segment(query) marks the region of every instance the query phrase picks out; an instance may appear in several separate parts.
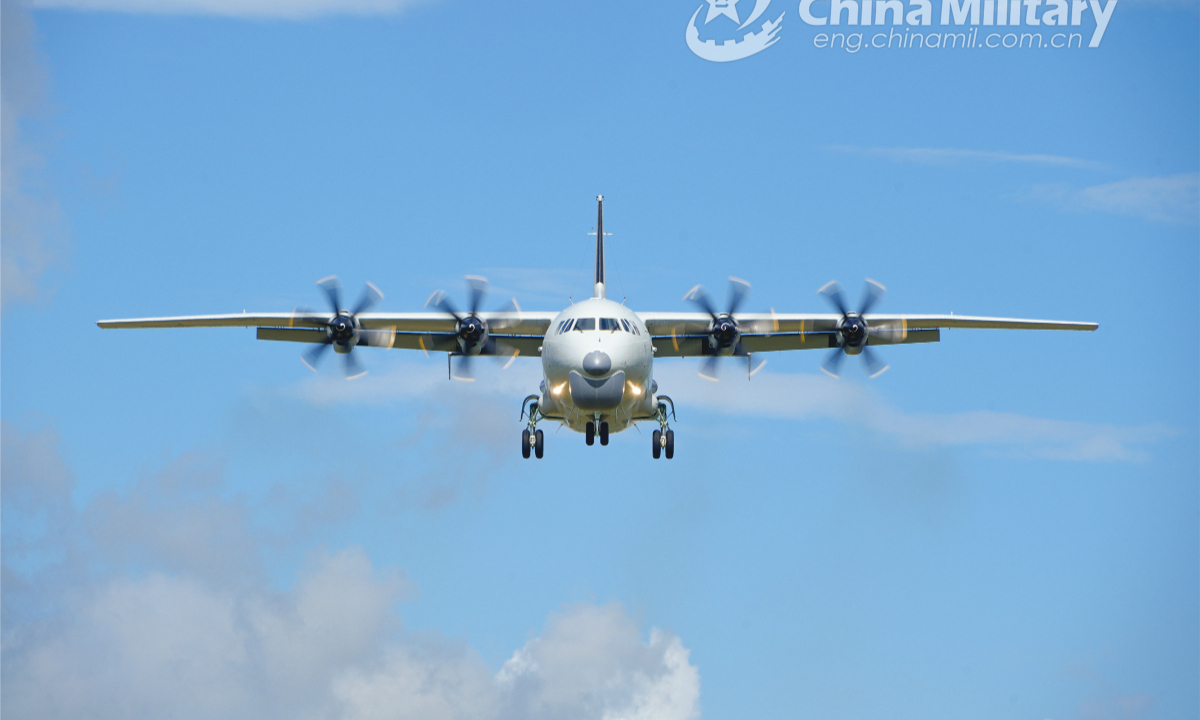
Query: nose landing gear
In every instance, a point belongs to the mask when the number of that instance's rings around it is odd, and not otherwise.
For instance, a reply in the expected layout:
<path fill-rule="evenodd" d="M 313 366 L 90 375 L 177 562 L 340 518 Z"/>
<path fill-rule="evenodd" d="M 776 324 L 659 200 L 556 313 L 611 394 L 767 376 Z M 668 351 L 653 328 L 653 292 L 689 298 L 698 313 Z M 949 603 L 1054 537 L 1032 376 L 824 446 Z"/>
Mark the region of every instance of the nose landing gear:
<path fill-rule="evenodd" d="M 585 440 L 587 445 L 591 447 L 594 443 L 598 433 L 601 446 L 607 446 L 609 438 L 609 424 L 605 421 L 600 421 L 600 414 L 596 412 L 596 417 L 595 421 L 588 421 L 585 426 Z"/>

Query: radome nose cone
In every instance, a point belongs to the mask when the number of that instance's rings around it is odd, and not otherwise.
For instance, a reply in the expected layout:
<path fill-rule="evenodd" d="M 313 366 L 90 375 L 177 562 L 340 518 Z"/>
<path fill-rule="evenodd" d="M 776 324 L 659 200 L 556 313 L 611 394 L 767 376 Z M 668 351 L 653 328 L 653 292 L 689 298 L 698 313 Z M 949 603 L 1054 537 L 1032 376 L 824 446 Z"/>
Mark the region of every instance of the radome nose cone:
<path fill-rule="evenodd" d="M 598 377 L 603 375 L 610 371 L 612 365 L 611 360 L 606 353 L 599 351 L 594 351 L 587 354 L 583 360 L 583 369 L 587 374 Z"/>

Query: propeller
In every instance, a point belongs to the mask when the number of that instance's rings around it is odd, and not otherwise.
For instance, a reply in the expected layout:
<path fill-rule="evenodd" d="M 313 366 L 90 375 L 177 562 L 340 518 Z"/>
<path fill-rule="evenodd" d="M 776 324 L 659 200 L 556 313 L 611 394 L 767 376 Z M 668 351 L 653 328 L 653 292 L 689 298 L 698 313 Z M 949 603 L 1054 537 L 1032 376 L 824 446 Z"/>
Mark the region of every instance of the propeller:
<path fill-rule="evenodd" d="M 468 312 L 460 312 L 444 291 L 435 291 L 426 302 L 426 307 L 433 306 L 454 318 L 456 322 L 455 332 L 460 358 L 458 365 L 459 373 L 455 379 L 473 381 L 473 369 L 472 358 L 479 355 L 493 356 L 500 360 L 510 355 L 509 363 L 516 354 L 509 346 L 490 336 L 491 331 L 506 329 L 520 323 L 520 308 L 515 299 L 500 311 L 509 314 L 509 318 L 495 319 L 490 322 L 479 315 L 488 291 L 488 279 L 477 276 L 466 276 L 469 294 Z"/>
<path fill-rule="evenodd" d="M 368 281 L 359 301 L 353 310 L 342 309 L 340 294 L 341 286 L 336 276 L 330 276 L 316 282 L 324 291 L 333 314 L 330 320 L 325 324 L 327 337 L 324 343 L 315 346 L 301 357 L 306 366 L 314 371 L 328 348 L 332 346 L 337 353 L 343 356 L 345 377 L 355 379 L 366 374 L 353 355 L 353 349 L 362 341 L 372 344 L 387 343 L 382 337 L 388 333 L 362 330 L 357 316 L 375 306 L 385 296 L 376 286 Z"/>
<path fill-rule="evenodd" d="M 720 313 L 715 310 L 711 297 L 706 289 L 700 285 L 695 286 L 682 298 L 697 305 L 712 318 L 708 333 L 708 343 L 712 353 L 704 362 L 699 374 L 703 378 L 714 381 L 718 380 L 717 372 L 718 358 L 723 355 L 729 355 L 733 353 L 741 337 L 742 328 L 733 316 L 750 292 L 750 285 L 747 281 L 730 276 L 730 292 L 726 312 Z"/>
<path fill-rule="evenodd" d="M 822 365 L 822 370 L 833 377 L 838 377 L 838 370 L 844 355 L 861 355 L 871 378 L 877 377 L 889 368 L 868 346 L 873 335 L 879 342 L 889 342 L 891 334 L 897 330 L 889 323 L 880 323 L 869 325 L 864 315 L 884 297 L 886 289 L 882 284 L 867 278 L 864 296 L 857 312 L 848 311 L 840 285 L 834 280 L 821 287 L 817 292 L 825 297 L 842 315 L 835 328 L 837 342 L 839 347 L 830 354 Z"/>

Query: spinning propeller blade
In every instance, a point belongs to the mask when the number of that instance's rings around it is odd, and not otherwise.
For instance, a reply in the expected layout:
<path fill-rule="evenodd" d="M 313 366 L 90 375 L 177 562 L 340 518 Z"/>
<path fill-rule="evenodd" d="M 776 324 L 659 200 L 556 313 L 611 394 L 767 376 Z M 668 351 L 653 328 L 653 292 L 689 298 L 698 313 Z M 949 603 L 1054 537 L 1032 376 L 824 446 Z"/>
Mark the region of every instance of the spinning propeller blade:
<path fill-rule="evenodd" d="M 344 354 L 345 373 L 348 379 L 360 377 L 366 374 L 353 356 L 353 351 L 363 334 L 357 315 L 373 307 L 383 298 L 383 294 L 374 284 L 367 282 L 362 296 L 353 311 L 344 310 L 341 306 L 340 297 L 341 284 L 336 276 L 329 276 L 316 282 L 325 293 L 333 314 L 329 321 L 325 323 L 327 338 L 325 342 L 316 346 L 301 356 L 302 362 L 315 372 L 327 349 L 332 345 L 337 345 L 339 354 Z M 386 345 L 385 341 L 372 337 L 373 333 L 367 336 L 367 344 L 373 344 L 377 341 Z"/>
<path fill-rule="evenodd" d="M 696 285 L 682 298 L 698 306 L 712 318 L 709 334 L 709 345 L 714 354 L 705 361 L 699 373 L 702 378 L 718 382 L 717 368 L 719 363 L 718 358 L 726 354 L 732 353 L 740 338 L 742 329 L 737 321 L 733 316 L 749 294 L 750 285 L 747 281 L 731 276 L 729 298 L 726 311 L 720 314 L 714 309 L 710 295 L 702 285 Z"/>
<path fill-rule="evenodd" d="M 458 357 L 457 367 L 452 366 L 451 378 L 467 381 L 474 380 L 474 366 L 472 358 L 478 355 L 487 355 L 508 366 L 517 353 L 502 342 L 489 336 L 492 331 L 513 327 L 521 322 L 521 310 L 515 299 L 501 310 L 505 317 L 488 321 L 478 315 L 487 297 L 488 286 L 486 278 L 475 276 L 465 276 L 468 285 L 469 313 L 460 314 L 445 292 L 435 291 L 426 302 L 426 306 L 435 306 L 455 319 L 458 350 L 454 357 Z"/>
<path fill-rule="evenodd" d="M 857 312 L 849 312 L 846 308 L 841 286 L 835 281 L 831 281 L 818 290 L 842 316 L 836 328 L 839 347 L 830 354 L 821 366 L 822 372 L 838 378 L 838 370 L 843 356 L 847 354 L 857 354 L 861 355 L 871 378 L 877 377 L 889 368 L 868 346 L 872 338 L 881 343 L 899 342 L 904 340 L 904 329 L 893 322 L 870 325 L 864 317 L 867 312 L 882 300 L 886 292 L 886 287 L 867 277 L 863 299 Z"/>

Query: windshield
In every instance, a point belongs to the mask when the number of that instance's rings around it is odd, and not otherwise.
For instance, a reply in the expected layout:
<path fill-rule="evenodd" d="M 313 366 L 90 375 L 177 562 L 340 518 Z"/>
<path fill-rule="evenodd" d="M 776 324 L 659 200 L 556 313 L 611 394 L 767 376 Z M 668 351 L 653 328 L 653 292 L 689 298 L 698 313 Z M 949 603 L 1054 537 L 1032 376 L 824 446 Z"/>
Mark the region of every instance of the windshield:
<path fill-rule="evenodd" d="M 599 321 L 599 329 L 603 331 L 615 331 L 620 329 L 620 325 L 616 319 L 608 318 L 601 318 Z"/>
<path fill-rule="evenodd" d="M 595 330 L 596 326 L 594 318 L 580 318 L 575 323 L 574 330 L 579 331 L 588 331 Z"/>

